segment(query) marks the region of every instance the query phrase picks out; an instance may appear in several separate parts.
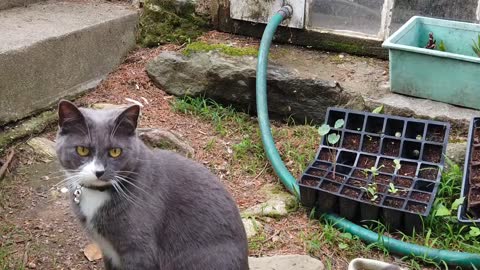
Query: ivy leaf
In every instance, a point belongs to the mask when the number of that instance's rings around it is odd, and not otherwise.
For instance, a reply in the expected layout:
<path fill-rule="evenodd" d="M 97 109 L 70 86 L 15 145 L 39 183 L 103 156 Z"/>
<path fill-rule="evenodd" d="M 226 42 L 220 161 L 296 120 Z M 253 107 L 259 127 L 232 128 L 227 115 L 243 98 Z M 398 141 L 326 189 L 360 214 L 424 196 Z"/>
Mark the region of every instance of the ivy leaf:
<path fill-rule="evenodd" d="M 382 112 L 384 108 L 384 106 L 382 105 L 378 107 L 373 110 L 372 113 L 374 113 L 378 114 L 382 113 Z"/>
<path fill-rule="evenodd" d="M 442 204 L 439 204 L 436 210 L 435 215 L 436 216 L 449 216 L 451 215 L 451 211 Z"/>
<path fill-rule="evenodd" d="M 340 139 L 340 135 L 333 133 L 332 133 L 328 135 L 327 139 L 329 143 L 333 145 L 337 143 Z"/>
<path fill-rule="evenodd" d="M 454 210 L 457 210 L 460 205 L 462 205 L 465 199 L 465 197 L 461 197 L 461 198 L 456 199 L 453 203 L 451 207 L 453 211 Z"/>
<path fill-rule="evenodd" d="M 469 235 L 473 237 L 477 237 L 480 236 L 480 228 L 471 226 L 470 228 Z"/>
<path fill-rule="evenodd" d="M 344 233 L 341 233 L 340 236 L 347 239 L 353 239 L 353 238 L 352 234 L 348 233 L 348 232 Z"/>
<path fill-rule="evenodd" d="M 339 246 L 339 249 L 343 250 L 348 248 L 348 244 L 344 243 L 339 243 L 338 248 Z"/>
<path fill-rule="evenodd" d="M 319 127 L 318 132 L 321 135 L 319 136 L 323 136 L 329 133 L 331 129 L 329 125 L 328 124 L 324 124 Z"/>
<path fill-rule="evenodd" d="M 334 128 L 339 129 L 343 127 L 345 122 L 344 121 L 343 119 L 339 119 L 335 122 L 334 127 Z"/>

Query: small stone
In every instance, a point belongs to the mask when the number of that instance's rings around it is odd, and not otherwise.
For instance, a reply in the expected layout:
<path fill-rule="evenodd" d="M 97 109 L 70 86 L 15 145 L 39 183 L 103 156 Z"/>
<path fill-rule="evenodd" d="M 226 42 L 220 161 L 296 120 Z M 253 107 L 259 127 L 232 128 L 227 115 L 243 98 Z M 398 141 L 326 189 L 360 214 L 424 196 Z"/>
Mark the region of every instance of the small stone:
<path fill-rule="evenodd" d="M 343 59 L 345 56 L 344 54 L 341 54 L 340 53 L 339 58 Z"/>
<path fill-rule="evenodd" d="M 91 105 L 91 108 L 96 109 L 118 109 L 125 108 L 128 106 L 126 105 L 121 105 L 106 103 L 96 103 Z"/>
<path fill-rule="evenodd" d="M 62 187 L 60 191 L 62 192 L 60 193 L 64 193 L 63 194 L 68 192 L 69 191 L 68 188 L 64 187 Z"/>
<path fill-rule="evenodd" d="M 243 218 L 242 220 L 247 236 L 248 240 L 249 239 L 254 236 L 260 231 L 263 226 L 261 223 L 253 219 L 249 218 Z"/>
<path fill-rule="evenodd" d="M 40 137 L 36 137 L 31 139 L 27 141 L 27 145 L 28 145 L 32 148 L 34 152 L 47 160 L 52 160 L 56 158 L 55 143 L 49 139 Z"/>
<path fill-rule="evenodd" d="M 29 262 L 27 266 L 28 268 L 32 269 L 36 269 L 36 264 L 33 262 Z"/>
<path fill-rule="evenodd" d="M 464 164 L 465 159 L 467 144 L 466 142 L 461 142 L 459 143 L 449 143 L 446 150 L 446 156 L 452 161 L 457 164 L 462 165 Z"/>
<path fill-rule="evenodd" d="M 92 243 L 85 247 L 83 252 L 85 256 L 90 262 L 102 259 L 102 254 L 100 249 L 96 244 Z"/>
<path fill-rule="evenodd" d="M 194 149 L 179 136 L 176 134 L 168 130 L 157 128 L 142 128 L 138 130 L 138 135 L 148 146 L 161 149 L 174 151 L 187 157 L 194 157 Z"/>
<path fill-rule="evenodd" d="M 383 71 L 382 74 L 383 75 L 387 75 L 388 72 L 387 71 Z"/>

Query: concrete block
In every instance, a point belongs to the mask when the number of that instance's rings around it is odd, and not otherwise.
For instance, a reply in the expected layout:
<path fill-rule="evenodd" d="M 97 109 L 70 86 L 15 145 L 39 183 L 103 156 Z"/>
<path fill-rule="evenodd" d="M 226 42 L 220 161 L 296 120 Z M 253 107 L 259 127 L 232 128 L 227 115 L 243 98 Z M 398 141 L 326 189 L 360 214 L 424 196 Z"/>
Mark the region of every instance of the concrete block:
<path fill-rule="evenodd" d="M 88 3 L 46 2 L 32 5 L 26 8 L 18 8 L 1 11 L 0 20 L 0 67 L 0 125 L 21 119 L 54 104 L 61 98 L 73 96 L 93 87 L 119 64 L 130 50 L 135 46 L 135 37 L 138 21 L 138 12 L 129 6 L 106 3 Z"/>

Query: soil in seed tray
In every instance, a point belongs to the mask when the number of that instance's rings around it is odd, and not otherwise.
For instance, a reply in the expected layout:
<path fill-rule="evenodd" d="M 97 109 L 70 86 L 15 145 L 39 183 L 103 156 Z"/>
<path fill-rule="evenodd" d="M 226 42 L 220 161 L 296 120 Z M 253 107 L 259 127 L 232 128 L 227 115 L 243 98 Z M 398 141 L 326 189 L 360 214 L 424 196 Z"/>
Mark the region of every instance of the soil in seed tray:
<path fill-rule="evenodd" d="M 353 172 L 352 176 L 360 179 L 368 179 L 369 173 L 365 173 L 367 172 L 358 169 Z"/>
<path fill-rule="evenodd" d="M 386 193 L 388 189 L 387 186 L 383 185 L 379 185 L 381 184 L 377 185 L 377 192 L 380 193 Z"/>
<path fill-rule="evenodd" d="M 480 189 L 478 188 L 471 188 L 469 192 L 469 204 L 474 204 L 480 202 Z"/>
<path fill-rule="evenodd" d="M 430 200 L 430 194 L 423 193 L 417 192 L 412 192 L 410 196 L 410 198 L 411 198 L 418 201 L 427 202 Z"/>
<path fill-rule="evenodd" d="M 398 156 L 400 153 L 400 141 L 396 140 L 384 139 L 383 155 L 384 154 L 390 156 Z"/>
<path fill-rule="evenodd" d="M 476 165 L 478 166 L 471 166 L 470 169 L 470 182 L 469 180 L 470 185 L 475 186 L 480 186 L 480 166 Z"/>
<path fill-rule="evenodd" d="M 474 144 L 479 144 L 480 142 L 480 128 L 475 128 L 474 133 Z"/>
<path fill-rule="evenodd" d="M 359 158 L 357 163 L 357 167 L 364 168 L 370 168 L 374 166 L 375 164 L 376 158 L 374 157 L 362 155 Z"/>
<path fill-rule="evenodd" d="M 322 169 L 327 170 L 330 165 L 328 164 L 323 163 L 316 161 L 313 165 L 314 167 Z"/>
<path fill-rule="evenodd" d="M 352 188 L 347 188 L 347 187 L 342 190 L 341 194 L 343 194 L 349 197 L 354 198 L 358 198 L 358 197 L 360 193 L 360 191 Z"/>
<path fill-rule="evenodd" d="M 407 204 L 407 210 L 411 211 L 412 212 L 421 214 L 425 212 L 427 207 L 426 206 L 426 205 L 419 204 L 415 204 L 411 203 L 412 204 Z"/>
<path fill-rule="evenodd" d="M 304 179 L 303 181 L 302 179 L 302 184 L 309 186 L 314 187 L 318 184 L 319 181 L 312 179 Z"/>
<path fill-rule="evenodd" d="M 380 159 L 378 167 L 381 172 L 393 173 L 395 169 L 395 165 L 393 161 L 394 160 L 388 159 L 382 159 L 384 158 Z M 380 166 L 384 165 L 383 166 L 383 167 Z"/>
<path fill-rule="evenodd" d="M 363 181 L 354 179 L 350 179 L 347 181 L 347 185 L 348 184 L 352 186 L 359 187 L 367 187 L 367 183 Z"/>
<path fill-rule="evenodd" d="M 419 178 L 427 179 L 430 180 L 434 180 L 437 178 L 438 172 L 438 168 L 434 167 L 421 167 L 419 171 Z"/>
<path fill-rule="evenodd" d="M 381 174 L 379 175 L 378 175 L 373 178 L 374 180 L 374 182 L 381 184 L 387 185 L 391 182 L 389 181 L 393 178 L 390 176 Z"/>
<path fill-rule="evenodd" d="M 401 164 L 401 167 L 398 173 L 399 175 L 406 176 L 414 177 L 416 172 L 416 164 L 410 164 L 406 163 L 408 164 Z"/>
<path fill-rule="evenodd" d="M 385 199 L 384 204 L 386 206 L 388 206 L 396 208 L 401 208 L 403 204 L 404 201 L 399 199 L 390 198 L 386 198 L 388 199 Z"/>
<path fill-rule="evenodd" d="M 362 151 L 370 153 L 378 153 L 380 145 L 380 138 L 376 137 L 368 136 L 365 135 L 362 148 Z"/>
<path fill-rule="evenodd" d="M 364 201 L 369 202 L 375 204 L 379 204 L 383 197 L 382 195 L 377 195 L 377 200 L 376 198 L 373 202 L 371 199 L 373 198 L 371 197 L 366 193 L 364 193 L 361 198 Z"/>
<path fill-rule="evenodd" d="M 325 190 L 332 192 L 336 192 L 338 191 L 340 186 L 336 185 L 332 183 L 322 183 L 321 187 L 324 191 Z"/>
<path fill-rule="evenodd" d="M 336 157 L 336 150 L 324 149 L 323 148 L 320 152 L 319 159 L 322 160 L 330 162 L 333 162 Z"/>
<path fill-rule="evenodd" d="M 436 163 L 440 162 L 442 153 L 441 151 L 441 147 L 436 147 L 429 145 L 425 145 L 424 149 L 423 160 L 430 162 Z"/>
<path fill-rule="evenodd" d="M 392 196 L 405 198 L 408 194 L 408 190 L 400 189 L 397 187 L 395 188 L 399 189 L 394 193 L 393 193 L 389 191 L 388 193 Z"/>
<path fill-rule="evenodd" d="M 347 149 L 354 150 L 358 150 L 360 145 L 361 135 L 358 134 L 346 133 L 344 137 L 343 143 L 343 147 Z"/>
<path fill-rule="evenodd" d="M 413 180 L 408 178 L 401 177 L 397 177 L 394 182 L 395 186 L 397 186 L 406 188 L 410 188 L 413 182 Z"/>
<path fill-rule="evenodd" d="M 472 152 L 472 159 L 471 157 L 472 162 L 479 162 L 480 160 L 480 147 L 475 147 Z"/>
<path fill-rule="evenodd" d="M 438 142 L 442 143 L 444 140 L 445 132 L 445 128 L 442 126 L 429 126 L 427 130 L 426 139 L 429 141 Z"/>
<path fill-rule="evenodd" d="M 316 176 L 320 177 L 324 175 L 325 173 L 325 171 L 318 170 L 314 169 L 311 169 L 307 171 L 307 174 Z"/>
<path fill-rule="evenodd" d="M 326 177 L 327 179 L 331 179 L 332 180 L 339 183 L 343 183 L 347 177 L 344 175 L 337 173 L 330 172 Z"/>

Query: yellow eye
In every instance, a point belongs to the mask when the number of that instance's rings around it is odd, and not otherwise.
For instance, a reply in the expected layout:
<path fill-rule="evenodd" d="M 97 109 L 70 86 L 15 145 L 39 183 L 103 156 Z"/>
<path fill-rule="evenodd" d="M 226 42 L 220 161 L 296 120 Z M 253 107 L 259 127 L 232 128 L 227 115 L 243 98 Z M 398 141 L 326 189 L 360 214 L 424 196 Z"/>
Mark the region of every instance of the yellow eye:
<path fill-rule="evenodd" d="M 109 150 L 109 155 L 114 158 L 116 158 L 120 156 L 122 152 L 122 149 L 120 148 L 113 148 Z"/>
<path fill-rule="evenodd" d="M 83 157 L 88 156 L 90 152 L 90 150 L 86 147 L 81 146 L 77 146 L 76 148 L 76 152 L 79 153 L 77 154 Z"/>

